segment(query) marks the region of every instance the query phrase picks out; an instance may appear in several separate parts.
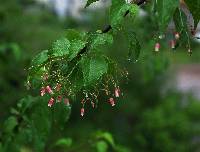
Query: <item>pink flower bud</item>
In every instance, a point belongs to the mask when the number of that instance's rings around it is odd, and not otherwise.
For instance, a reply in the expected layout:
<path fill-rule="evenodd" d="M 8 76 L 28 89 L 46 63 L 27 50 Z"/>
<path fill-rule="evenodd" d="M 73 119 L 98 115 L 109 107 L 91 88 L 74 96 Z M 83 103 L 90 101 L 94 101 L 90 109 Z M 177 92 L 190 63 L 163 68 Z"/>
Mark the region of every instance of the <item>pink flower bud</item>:
<path fill-rule="evenodd" d="M 84 108 L 81 108 L 81 116 L 83 117 L 84 116 L 84 112 L 85 112 Z"/>
<path fill-rule="evenodd" d="M 68 107 L 70 105 L 69 100 L 70 99 L 66 98 L 65 97 L 64 102 Z"/>
<path fill-rule="evenodd" d="M 179 39 L 180 38 L 180 34 L 177 32 L 174 33 L 175 39 Z"/>
<path fill-rule="evenodd" d="M 156 43 L 155 46 L 155 52 L 158 52 L 160 49 L 160 43 Z"/>
<path fill-rule="evenodd" d="M 61 102 L 62 98 L 62 96 L 60 94 L 57 98 L 57 102 Z"/>
<path fill-rule="evenodd" d="M 119 87 L 117 88 L 115 88 L 115 97 L 119 97 L 120 95 L 120 91 Z"/>
<path fill-rule="evenodd" d="M 46 90 L 49 94 L 53 94 L 53 92 L 50 86 L 46 86 Z"/>
<path fill-rule="evenodd" d="M 51 107 L 54 103 L 54 98 L 50 98 L 49 103 L 48 101 L 48 106 Z"/>
<path fill-rule="evenodd" d="M 55 88 L 56 91 L 60 91 L 61 87 L 61 84 L 57 84 Z"/>
<path fill-rule="evenodd" d="M 43 96 L 45 95 L 46 91 L 46 90 L 43 86 L 40 91 L 40 95 Z"/>
<path fill-rule="evenodd" d="M 170 47 L 173 49 L 175 49 L 176 42 L 173 40 L 171 40 L 170 43 Z"/>
<path fill-rule="evenodd" d="M 110 106 L 115 106 L 115 102 L 113 98 L 109 98 L 109 103 L 112 105 Z"/>

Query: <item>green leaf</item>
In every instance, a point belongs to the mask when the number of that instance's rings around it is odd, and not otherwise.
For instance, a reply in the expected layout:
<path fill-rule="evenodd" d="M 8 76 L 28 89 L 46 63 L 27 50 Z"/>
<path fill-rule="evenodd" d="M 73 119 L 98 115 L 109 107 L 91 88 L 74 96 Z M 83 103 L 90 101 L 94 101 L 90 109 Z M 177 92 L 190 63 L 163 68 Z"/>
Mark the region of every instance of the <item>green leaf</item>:
<path fill-rule="evenodd" d="M 134 4 L 126 4 L 129 5 L 129 12 L 131 16 L 132 17 L 136 17 L 138 15 L 139 11 L 139 9 L 140 9 L 138 5 Z"/>
<path fill-rule="evenodd" d="M 31 108 L 29 112 L 30 112 L 30 115 L 31 125 L 34 129 L 36 133 L 40 136 L 40 139 L 44 141 L 46 140 L 49 133 L 51 127 L 50 114 L 51 114 L 50 111 L 49 107 L 47 106 L 48 100 L 47 98 L 37 97 L 39 98 L 33 98 L 33 101 L 34 103 Z"/>
<path fill-rule="evenodd" d="M 97 81 L 107 72 L 108 66 L 108 65 L 104 57 L 100 56 L 95 56 L 90 58 L 86 57 L 82 58 L 81 63 L 81 65 L 83 73 L 84 85 L 86 86 L 96 82 Z"/>
<path fill-rule="evenodd" d="M 188 29 L 187 20 L 187 18 L 185 14 L 183 14 L 185 13 L 181 11 L 179 7 L 178 9 L 175 10 L 177 11 L 175 11 L 173 19 L 175 24 L 176 30 L 176 31 L 180 33 L 180 42 L 184 44 L 188 44 L 190 47 L 190 33 Z"/>
<path fill-rule="evenodd" d="M 18 102 L 17 106 L 19 109 L 19 110 L 22 114 L 25 113 L 26 110 L 31 107 L 33 101 L 33 97 L 29 96 L 26 97 L 22 99 Z"/>
<path fill-rule="evenodd" d="M 71 42 L 73 40 L 79 40 L 86 41 L 87 37 L 87 33 L 83 31 L 79 31 L 74 29 L 67 29 L 66 31 L 66 35 L 65 33 L 67 39 Z"/>
<path fill-rule="evenodd" d="M 107 44 L 112 44 L 113 42 L 113 36 L 111 34 L 105 33 L 101 33 L 103 34 L 95 34 L 91 36 L 92 42 L 91 41 L 91 46 L 90 46 L 92 50 L 95 49 L 97 49 L 99 46 Z"/>
<path fill-rule="evenodd" d="M 38 66 L 42 64 L 48 60 L 48 50 L 45 50 L 41 52 L 33 58 L 32 63 L 31 65 L 34 66 Z"/>
<path fill-rule="evenodd" d="M 119 25 L 121 22 L 123 18 L 125 13 L 128 9 L 129 8 L 123 9 L 122 8 L 125 4 L 127 7 L 125 0 L 112 0 L 112 4 L 110 10 L 110 20 L 112 28 L 113 28 Z"/>
<path fill-rule="evenodd" d="M 98 141 L 96 144 L 96 146 L 97 152 L 107 152 L 108 148 L 108 146 L 106 142 L 104 141 Z"/>
<path fill-rule="evenodd" d="M 112 28 L 117 29 L 119 29 L 126 14 L 129 13 L 130 13 L 132 17 L 133 16 L 135 17 L 137 15 L 139 8 L 137 5 L 133 4 L 126 4 L 124 0 L 112 0 L 112 5 L 110 11 L 110 20 Z"/>
<path fill-rule="evenodd" d="M 54 146 L 66 148 L 70 147 L 72 144 L 72 139 L 70 138 L 62 138 L 57 141 L 56 142 Z"/>
<path fill-rule="evenodd" d="M 15 43 L 11 43 L 10 45 L 10 49 L 11 48 L 14 55 L 17 60 L 20 60 L 22 53 L 21 49 L 20 49 L 19 45 L 18 45 Z"/>
<path fill-rule="evenodd" d="M 72 40 L 71 43 L 69 55 L 69 60 L 71 60 L 77 56 L 77 55 L 80 51 L 80 50 L 84 48 L 86 44 L 87 43 L 81 40 Z"/>
<path fill-rule="evenodd" d="M 70 81 L 73 85 L 72 84 L 71 88 L 73 92 L 77 92 L 81 90 L 84 85 L 84 81 L 83 77 L 82 68 L 79 67 L 75 68 L 75 69 L 72 73 L 69 80 L 70 80 Z"/>
<path fill-rule="evenodd" d="M 49 55 L 48 56 L 49 52 L 48 50 L 45 50 L 41 52 L 34 57 L 31 63 L 31 66 L 29 70 L 29 75 L 31 79 L 31 76 L 35 74 L 35 75 L 39 75 L 39 72 L 40 74 L 42 70 L 43 72 L 44 68 L 41 66 L 44 64 L 48 61 Z"/>
<path fill-rule="evenodd" d="M 26 111 L 27 116 L 26 123 L 26 127 L 20 129 L 24 130 L 28 129 L 27 130 L 25 134 L 28 135 L 29 143 L 31 143 L 32 147 L 33 147 L 34 151 L 43 152 L 45 147 L 45 143 L 47 140 L 50 134 L 50 130 L 52 125 L 52 121 L 51 110 L 47 105 L 49 99 L 46 97 L 35 97 L 30 98 L 32 101 L 31 109 L 30 107 L 29 110 Z"/>
<path fill-rule="evenodd" d="M 140 44 L 136 36 L 135 32 L 131 31 L 127 31 L 126 33 L 129 44 L 129 49 L 128 58 L 130 59 L 134 59 L 132 60 L 137 61 L 139 57 L 141 48 Z"/>
<path fill-rule="evenodd" d="M 100 1 L 98 0 L 87 0 L 87 3 L 85 7 L 87 7 L 93 3 L 97 1 Z"/>
<path fill-rule="evenodd" d="M 67 106 L 63 103 L 65 102 L 60 102 L 62 103 L 55 103 L 53 107 L 52 108 L 53 111 L 52 112 L 53 118 L 52 116 L 54 124 L 54 129 L 55 127 L 57 131 L 59 129 L 62 130 L 64 128 L 65 124 L 68 120 L 70 116 L 71 112 L 71 107 L 69 106 Z"/>
<path fill-rule="evenodd" d="M 179 0 L 158 0 L 156 4 L 157 18 L 158 23 L 160 31 L 163 32 L 165 31 L 170 21 L 171 20 L 176 9 L 177 7 L 178 9 L 179 4 Z"/>
<path fill-rule="evenodd" d="M 67 55 L 69 54 L 70 42 L 67 38 L 62 38 L 53 43 L 52 50 L 51 52 L 50 52 L 52 56 L 57 57 L 58 57 L 62 56 Z"/>
<path fill-rule="evenodd" d="M 4 132 L 7 133 L 12 133 L 13 130 L 18 124 L 16 117 L 12 116 L 10 116 L 4 123 Z"/>
<path fill-rule="evenodd" d="M 79 31 L 72 29 L 68 29 L 66 32 L 66 36 L 68 40 L 69 40 L 71 44 L 69 50 L 69 60 L 71 60 L 77 56 L 77 55 L 80 51 L 82 49 L 86 46 L 87 42 L 87 40 L 88 36 L 86 32 Z"/>
<path fill-rule="evenodd" d="M 193 16 L 194 21 L 194 25 L 195 29 L 196 29 L 198 22 L 199 24 L 200 16 L 200 0 L 185 0 L 185 2 L 187 5 L 189 9 Z"/>
<path fill-rule="evenodd" d="M 116 146 L 113 138 L 111 134 L 107 132 L 102 132 L 100 131 L 96 133 L 96 137 L 99 139 L 102 139 L 109 143 L 114 149 L 115 147 Z"/>

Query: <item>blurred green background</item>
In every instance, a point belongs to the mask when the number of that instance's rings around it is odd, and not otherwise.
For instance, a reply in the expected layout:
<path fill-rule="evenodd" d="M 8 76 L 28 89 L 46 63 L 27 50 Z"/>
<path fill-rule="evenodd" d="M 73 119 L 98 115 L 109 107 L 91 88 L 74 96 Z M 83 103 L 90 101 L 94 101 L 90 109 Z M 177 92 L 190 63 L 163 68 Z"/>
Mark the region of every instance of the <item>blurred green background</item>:
<path fill-rule="evenodd" d="M 130 20 L 125 20 L 125 25 L 136 32 L 140 41 L 142 48 L 140 57 L 137 62 L 127 60 L 127 47 L 123 32 L 119 34 L 115 37 L 115 43 L 112 47 L 106 48 L 102 48 L 105 53 L 117 60 L 121 68 L 126 68 L 129 72 L 128 80 L 121 80 L 121 88 L 123 95 L 117 102 L 116 107 L 111 107 L 107 102 L 106 96 L 101 98 L 97 109 L 87 108 L 84 118 L 80 118 L 80 102 L 78 98 L 73 103 L 72 108 L 64 111 L 54 112 L 50 112 L 45 99 L 38 97 L 38 90 L 27 90 L 25 86 L 28 67 L 32 58 L 41 50 L 48 49 L 52 42 L 64 35 L 67 28 L 72 28 L 90 31 L 95 31 L 104 27 L 108 22 L 108 9 L 106 1 L 102 3 L 103 7 L 85 9 L 81 7 L 76 8 L 80 1 L 69 1 L 68 11 L 64 12 L 65 16 L 55 8 L 55 4 L 48 2 L 43 3 L 33 0 L 0 0 L 0 152 L 38 152 L 42 151 L 49 152 L 57 151 L 76 152 L 110 152 L 114 151 L 125 152 L 196 152 L 200 151 L 200 72 L 199 52 L 200 46 L 196 41 L 192 41 L 193 55 L 189 56 L 186 49 L 182 46 L 175 50 L 171 50 L 168 46 L 168 38 L 162 42 L 161 53 L 153 53 L 153 48 L 154 42 L 152 38 L 157 31 L 154 23 L 150 16 L 146 15 L 139 16 L 133 24 Z M 142 9 L 149 12 L 151 4 L 149 4 Z"/>

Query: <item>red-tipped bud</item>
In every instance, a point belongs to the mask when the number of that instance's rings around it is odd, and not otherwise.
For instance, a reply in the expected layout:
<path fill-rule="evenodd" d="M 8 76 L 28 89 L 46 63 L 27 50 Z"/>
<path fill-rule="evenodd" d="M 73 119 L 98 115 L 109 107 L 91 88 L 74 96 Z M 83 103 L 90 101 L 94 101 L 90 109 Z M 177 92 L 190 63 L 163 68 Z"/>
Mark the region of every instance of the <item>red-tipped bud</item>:
<path fill-rule="evenodd" d="M 50 98 L 49 103 L 48 101 L 48 106 L 51 107 L 54 103 L 54 98 Z"/>
<path fill-rule="evenodd" d="M 40 95 L 43 96 L 45 95 L 46 91 L 46 90 L 43 86 L 40 91 Z"/>
<path fill-rule="evenodd" d="M 46 90 L 49 94 L 53 94 L 53 92 L 50 86 L 46 86 Z"/>
<path fill-rule="evenodd" d="M 175 40 L 171 40 L 170 42 L 170 46 L 172 49 L 176 49 L 175 48 L 176 43 Z"/>
<path fill-rule="evenodd" d="M 56 91 L 60 91 L 61 87 L 61 84 L 57 84 L 55 88 Z"/>
<path fill-rule="evenodd" d="M 69 100 L 70 99 L 66 98 L 65 97 L 64 102 L 68 107 L 70 105 Z"/>
<path fill-rule="evenodd" d="M 84 108 L 81 108 L 81 116 L 83 117 L 84 116 L 84 112 L 85 112 Z"/>
<path fill-rule="evenodd" d="M 179 39 L 180 38 L 180 34 L 177 32 L 174 33 L 175 39 Z"/>
<path fill-rule="evenodd" d="M 115 97 L 119 97 L 120 95 L 120 91 L 119 87 L 117 88 L 115 88 Z"/>
<path fill-rule="evenodd" d="M 155 46 L 155 52 L 159 52 L 160 50 L 160 43 L 156 43 Z"/>
<path fill-rule="evenodd" d="M 113 98 L 109 98 L 109 103 L 112 105 L 110 106 L 115 106 L 115 102 Z"/>
<path fill-rule="evenodd" d="M 62 96 L 60 94 L 57 98 L 57 102 L 61 102 L 62 98 Z"/>

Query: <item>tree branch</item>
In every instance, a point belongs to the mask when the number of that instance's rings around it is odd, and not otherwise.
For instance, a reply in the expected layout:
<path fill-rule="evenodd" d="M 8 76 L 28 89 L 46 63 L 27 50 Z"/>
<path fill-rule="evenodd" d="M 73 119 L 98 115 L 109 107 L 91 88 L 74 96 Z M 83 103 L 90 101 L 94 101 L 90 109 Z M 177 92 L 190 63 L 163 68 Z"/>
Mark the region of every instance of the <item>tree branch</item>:
<path fill-rule="evenodd" d="M 102 33 L 108 33 L 111 29 L 112 31 L 112 26 L 111 25 L 107 25 L 102 31 Z M 86 46 L 78 53 L 77 58 L 74 59 L 80 58 L 82 54 L 84 54 L 87 50 L 87 46 Z M 139 5 L 137 6 L 140 6 L 146 2 L 146 0 L 141 0 L 135 4 Z M 127 11 L 126 12 L 124 15 L 125 18 L 129 13 L 129 10 Z"/>

